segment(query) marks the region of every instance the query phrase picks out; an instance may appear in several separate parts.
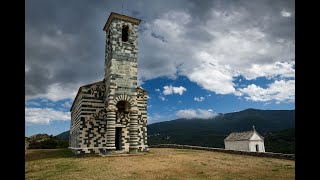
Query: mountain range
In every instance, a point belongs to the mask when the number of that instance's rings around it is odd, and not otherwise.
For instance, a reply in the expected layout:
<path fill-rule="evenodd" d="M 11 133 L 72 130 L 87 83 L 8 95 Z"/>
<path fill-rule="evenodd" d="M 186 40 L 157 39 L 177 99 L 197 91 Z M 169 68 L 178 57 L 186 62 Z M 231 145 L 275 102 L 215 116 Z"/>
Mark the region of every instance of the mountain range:
<path fill-rule="evenodd" d="M 148 125 L 148 144 L 151 145 L 167 143 L 213 147 L 220 148 L 224 148 L 224 139 L 232 132 L 238 132 L 251 130 L 254 124 L 256 130 L 263 136 L 265 137 L 265 141 L 266 151 L 271 152 L 294 153 L 295 127 L 295 110 L 269 110 L 247 109 L 242 111 L 223 114 L 219 114 L 213 118 L 207 119 L 199 119 L 195 118 L 189 119 L 179 119 L 156 123 Z M 58 138 L 68 140 L 69 138 L 69 130 L 56 136 Z"/>

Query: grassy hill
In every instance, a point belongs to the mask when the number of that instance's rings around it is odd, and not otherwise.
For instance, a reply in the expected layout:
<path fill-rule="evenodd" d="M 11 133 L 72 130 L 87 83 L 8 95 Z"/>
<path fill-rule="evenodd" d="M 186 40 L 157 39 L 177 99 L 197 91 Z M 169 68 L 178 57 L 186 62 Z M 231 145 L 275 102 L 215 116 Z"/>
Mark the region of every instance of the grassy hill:
<path fill-rule="evenodd" d="M 268 134 L 265 138 L 265 147 L 267 151 L 273 152 L 277 152 L 286 153 L 295 154 L 295 128 L 290 128 L 292 129 L 288 129 L 272 133 Z"/>
<path fill-rule="evenodd" d="M 68 149 L 41 150 L 27 150 L 25 156 L 25 178 L 28 179 L 128 179 L 132 180 L 139 179 L 146 179 L 150 180 L 157 179 L 247 179 L 295 179 L 295 161 L 262 157 L 257 157 L 198 150 L 180 149 L 151 148 L 149 153 L 141 155 L 129 155 L 117 157 L 101 157 L 91 156 L 80 158 L 73 155 Z"/>
<path fill-rule="evenodd" d="M 69 142 L 58 138 L 51 135 L 50 136 L 46 134 L 36 134 L 34 135 L 29 137 L 25 137 L 26 148 L 31 149 L 49 149 L 62 148 L 66 148 L 69 146 Z"/>

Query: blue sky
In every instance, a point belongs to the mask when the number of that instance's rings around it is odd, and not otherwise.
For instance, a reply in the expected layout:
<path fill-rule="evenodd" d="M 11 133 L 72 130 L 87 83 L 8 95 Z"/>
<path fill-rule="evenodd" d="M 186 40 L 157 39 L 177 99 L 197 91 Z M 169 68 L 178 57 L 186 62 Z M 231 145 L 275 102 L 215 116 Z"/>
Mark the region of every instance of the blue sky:
<path fill-rule="evenodd" d="M 275 2 L 271 4 L 266 1 L 253 2 L 241 1 L 204 1 L 196 2 L 191 0 L 163 1 L 147 1 L 137 0 L 124 2 L 124 14 L 138 18 L 142 20 L 139 26 L 138 78 L 140 86 L 149 91 L 148 106 L 148 124 L 180 118 L 209 118 L 219 113 L 224 113 L 240 111 L 248 108 L 263 109 L 295 109 L 295 19 L 294 2 L 290 1 Z M 80 86 L 86 84 L 102 80 L 104 73 L 103 67 L 104 57 L 105 33 L 102 29 L 111 11 L 121 13 L 121 4 L 117 1 L 101 1 L 97 2 L 79 1 L 58 2 L 54 1 L 39 1 L 31 0 L 26 3 L 26 39 L 25 72 L 26 76 L 25 87 L 26 98 L 25 103 L 25 135 L 29 136 L 38 133 L 44 133 L 56 135 L 69 129 L 70 123 L 70 114 L 69 109 Z"/>

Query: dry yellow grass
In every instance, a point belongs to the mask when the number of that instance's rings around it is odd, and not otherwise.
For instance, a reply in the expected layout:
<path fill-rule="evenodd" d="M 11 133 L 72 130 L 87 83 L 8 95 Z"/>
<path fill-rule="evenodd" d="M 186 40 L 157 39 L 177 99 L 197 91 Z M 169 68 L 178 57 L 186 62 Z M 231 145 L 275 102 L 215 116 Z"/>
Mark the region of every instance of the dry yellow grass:
<path fill-rule="evenodd" d="M 295 179 L 295 162 L 290 160 L 284 160 L 262 157 L 255 157 L 198 150 L 175 149 L 159 148 L 152 148 L 149 153 L 142 155 L 134 155 L 114 157 L 74 157 L 69 150 L 64 149 L 54 150 L 27 150 L 25 155 L 26 159 L 26 167 L 25 169 L 26 179 L 119 179 L 168 179 L 172 180 L 177 179 L 181 179 L 185 180 L 190 179 L 244 179 L 248 180 L 253 179 Z"/>

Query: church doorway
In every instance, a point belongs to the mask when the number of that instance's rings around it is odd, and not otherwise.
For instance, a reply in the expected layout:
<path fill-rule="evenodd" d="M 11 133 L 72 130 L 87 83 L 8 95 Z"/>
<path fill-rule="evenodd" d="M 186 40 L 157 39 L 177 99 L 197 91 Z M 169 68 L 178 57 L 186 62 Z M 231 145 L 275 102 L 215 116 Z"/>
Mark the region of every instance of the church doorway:
<path fill-rule="evenodd" d="M 122 101 L 124 100 L 120 101 L 116 104 L 117 109 L 116 118 L 117 121 L 116 122 L 117 124 L 121 124 L 123 125 L 126 121 L 126 117 L 128 116 L 130 107 L 130 103 L 127 101 Z M 122 150 L 122 127 L 116 127 L 115 140 L 115 144 L 116 150 Z"/>
<path fill-rule="evenodd" d="M 259 146 L 260 145 L 256 144 L 256 152 L 259 152 Z"/>
<path fill-rule="evenodd" d="M 122 148 L 122 128 L 120 127 L 116 127 L 116 131 L 115 144 L 116 150 L 121 150 Z"/>

